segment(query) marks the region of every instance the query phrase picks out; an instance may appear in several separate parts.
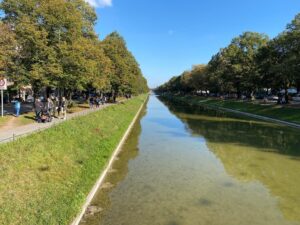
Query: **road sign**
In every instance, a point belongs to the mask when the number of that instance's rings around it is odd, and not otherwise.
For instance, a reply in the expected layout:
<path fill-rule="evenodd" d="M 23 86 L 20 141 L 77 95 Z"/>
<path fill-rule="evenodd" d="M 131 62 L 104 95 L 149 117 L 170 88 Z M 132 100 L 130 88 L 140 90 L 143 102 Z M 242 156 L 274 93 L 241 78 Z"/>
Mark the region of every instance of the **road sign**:
<path fill-rule="evenodd" d="M 0 90 L 7 90 L 7 79 L 0 78 Z"/>

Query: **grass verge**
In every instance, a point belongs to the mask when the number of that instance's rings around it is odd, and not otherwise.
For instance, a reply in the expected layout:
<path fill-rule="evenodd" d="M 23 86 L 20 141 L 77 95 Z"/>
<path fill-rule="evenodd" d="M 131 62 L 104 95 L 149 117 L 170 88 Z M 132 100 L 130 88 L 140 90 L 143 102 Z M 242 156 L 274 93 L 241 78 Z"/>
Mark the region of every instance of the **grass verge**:
<path fill-rule="evenodd" d="M 263 116 L 281 120 L 294 123 L 300 124 L 300 109 L 298 108 L 285 107 L 278 105 L 263 105 L 255 103 L 235 100 L 225 100 L 205 98 L 193 96 L 171 96 L 176 99 L 190 104 L 197 105 L 204 105 L 217 107 L 221 107 L 231 109 Z"/>
<path fill-rule="evenodd" d="M 33 225 L 65 225 L 69 224 L 79 211 L 87 195 L 99 176 L 106 163 L 134 117 L 147 95 L 143 95 L 121 104 L 108 107 L 100 111 L 81 117 L 67 121 L 54 127 L 8 144 L 0 145 L 0 224 L 7 225 L 12 224 Z"/>

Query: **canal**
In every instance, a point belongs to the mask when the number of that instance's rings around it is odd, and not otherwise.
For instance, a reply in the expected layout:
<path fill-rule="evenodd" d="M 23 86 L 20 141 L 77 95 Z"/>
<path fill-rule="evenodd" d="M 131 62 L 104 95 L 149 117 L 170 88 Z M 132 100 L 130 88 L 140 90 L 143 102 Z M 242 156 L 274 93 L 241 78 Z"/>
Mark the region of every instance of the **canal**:
<path fill-rule="evenodd" d="M 207 109 L 188 106 L 151 96 L 145 109 L 109 173 L 104 183 L 88 209 L 82 220 L 80 225 L 300 225 L 300 134 L 299 130 L 245 117 Z"/>

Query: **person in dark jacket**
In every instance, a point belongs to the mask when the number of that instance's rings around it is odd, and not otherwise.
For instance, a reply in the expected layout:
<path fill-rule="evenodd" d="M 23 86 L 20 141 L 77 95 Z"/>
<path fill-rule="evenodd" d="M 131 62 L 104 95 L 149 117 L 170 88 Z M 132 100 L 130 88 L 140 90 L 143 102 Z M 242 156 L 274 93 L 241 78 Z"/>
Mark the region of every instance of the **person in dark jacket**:
<path fill-rule="evenodd" d="M 50 97 L 48 97 L 47 100 L 47 109 L 49 113 L 50 116 L 53 117 L 54 117 L 55 112 L 54 103 Z"/>
<path fill-rule="evenodd" d="M 94 99 L 95 98 L 91 97 L 89 99 L 89 105 L 92 110 L 94 107 Z"/>
<path fill-rule="evenodd" d="M 36 98 L 35 101 L 35 107 L 34 105 L 35 109 L 36 119 L 38 119 L 41 115 L 42 110 L 43 108 L 43 104 L 39 98 Z"/>

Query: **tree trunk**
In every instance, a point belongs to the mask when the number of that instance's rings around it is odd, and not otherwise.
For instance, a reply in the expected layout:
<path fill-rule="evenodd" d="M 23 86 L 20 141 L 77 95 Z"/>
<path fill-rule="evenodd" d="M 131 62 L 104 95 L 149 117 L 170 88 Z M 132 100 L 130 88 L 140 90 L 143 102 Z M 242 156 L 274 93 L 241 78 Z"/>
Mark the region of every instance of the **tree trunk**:
<path fill-rule="evenodd" d="M 237 99 L 241 99 L 241 92 L 238 88 L 237 91 Z"/>
<path fill-rule="evenodd" d="M 299 94 L 300 90 L 300 82 L 299 80 L 296 84 L 297 91 Z"/>
<path fill-rule="evenodd" d="M 237 82 L 236 84 L 237 98 L 237 99 L 241 99 L 241 93 L 240 86 L 240 82 Z"/>
<path fill-rule="evenodd" d="M 71 101 L 72 93 L 72 91 L 70 90 L 65 90 L 65 96 L 67 100 Z"/>

